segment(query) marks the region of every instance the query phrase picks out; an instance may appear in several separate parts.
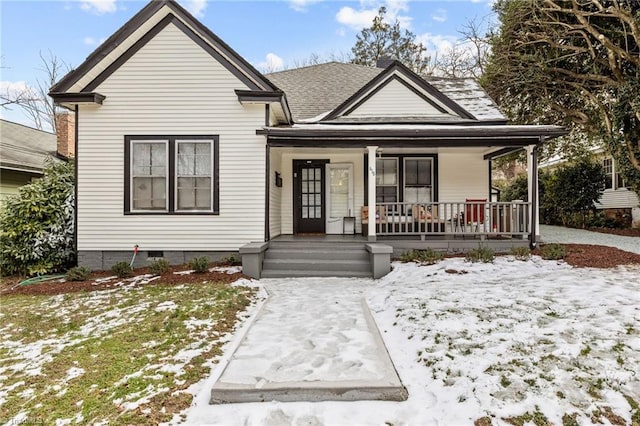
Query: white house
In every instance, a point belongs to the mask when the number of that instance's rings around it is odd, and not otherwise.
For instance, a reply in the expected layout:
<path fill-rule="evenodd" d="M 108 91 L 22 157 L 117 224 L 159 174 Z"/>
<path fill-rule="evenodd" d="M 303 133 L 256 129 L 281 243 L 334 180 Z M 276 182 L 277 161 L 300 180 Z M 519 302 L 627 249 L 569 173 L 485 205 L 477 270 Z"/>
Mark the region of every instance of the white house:
<path fill-rule="evenodd" d="M 140 246 L 139 260 L 162 256 L 175 263 L 202 254 L 214 257 L 234 252 L 249 243 L 260 242 L 260 262 L 270 263 L 263 251 L 292 240 L 309 244 L 279 250 L 282 257 L 328 240 L 338 245 L 348 233 L 351 245 L 380 240 L 397 250 L 430 246 L 447 250 L 462 250 L 482 242 L 503 248 L 535 241 L 537 230 L 536 179 L 529 180 L 533 203 L 491 203 L 490 159 L 524 147 L 530 152 L 530 176 L 537 172 L 537 146 L 566 132 L 559 126 L 511 126 L 475 81 L 424 78 L 395 61 L 387 61 L 377 68 L 349 64 L 331 63 L 263 75 L 173 0 L 152 1 L 50 90 L 55 102 L 75 111 L 77 138 L 77 245 L 79 264 L 105 269 L 118 260 L 129 260 L 134 244 Z M 335 271 L 340 260 L 315 263 L 315 270 Z"/>

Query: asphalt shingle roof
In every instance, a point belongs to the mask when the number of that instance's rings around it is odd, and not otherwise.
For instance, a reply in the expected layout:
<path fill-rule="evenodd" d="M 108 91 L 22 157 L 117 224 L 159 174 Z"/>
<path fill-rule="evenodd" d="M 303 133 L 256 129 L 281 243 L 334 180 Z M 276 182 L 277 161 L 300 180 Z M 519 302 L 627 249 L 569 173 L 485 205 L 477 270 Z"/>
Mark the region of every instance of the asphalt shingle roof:
<path fill-rule="evenodd" d="M 23 125 L 0 119 L 0 166 L 3 168 L 9 168 L 27 171 L 40 172 L 42 171 L 46 158 L 56 155 L 57 139 L 55 134 L 28 127 Z"/>
<path fill-rule="evenodd" d="M 314 118 L 331 111 L 341 104 L 370 81 L 381 73 L 385 69 L 346 63 L 331 62 L 278 72 L 266 75 L 268 79 L 285 92 L 294 120 L 297 121 Z M 425 80 L 480 120 L 507 120 L 493 101 L 474 79 L 455 79 L 426 76 Z"/>

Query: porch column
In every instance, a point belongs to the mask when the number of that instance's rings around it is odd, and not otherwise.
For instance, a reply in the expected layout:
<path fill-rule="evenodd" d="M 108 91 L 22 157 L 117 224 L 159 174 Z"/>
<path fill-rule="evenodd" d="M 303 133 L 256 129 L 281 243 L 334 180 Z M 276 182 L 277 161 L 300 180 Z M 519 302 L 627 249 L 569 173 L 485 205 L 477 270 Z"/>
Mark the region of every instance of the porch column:
<path fill-rule="evenodd" d="M 539 226 L 540 222 L 539 217 L 539 202 L 538 179 L 537 151 L 535 145 L 530 145 L 525 148 L 527 156 L 528 188 L 528 200 L 531 207 L 530 211 L 531 213 L 530 217 L 531 221 L 531 230 L 533 234 L 531 241 L 532 246 L 538 240 L 539 232 Z"/>
<path fill-rule="evenodd" d="M 368 154 L 368 241 L 376 241 L 376 156 L 377 146 L 367 146 Z"/>

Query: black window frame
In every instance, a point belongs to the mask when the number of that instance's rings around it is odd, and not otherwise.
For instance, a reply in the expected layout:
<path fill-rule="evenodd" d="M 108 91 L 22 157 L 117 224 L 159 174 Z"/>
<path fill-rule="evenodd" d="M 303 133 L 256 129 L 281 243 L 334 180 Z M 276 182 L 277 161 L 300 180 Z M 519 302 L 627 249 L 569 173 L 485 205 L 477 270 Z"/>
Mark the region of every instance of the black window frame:
<path fill-rule="evenodd" d="M 146 215 L 150 216 L 165 215 L 184 215 L 188 216 L 199 215 L 219 215 L 219 135 L 124 135 L 124 215 Z M 133 141 L 167 141 L 169 162 L 167 175 L 168 183 L 168 209 L 165 211 L 137 211 L 131 209 L 131 146 Z M 177 182 L 176 163 L 176 146 L 178 141 L 182 142 L 197 141 L 199 140 L 207 140 L 212 141 L 212 153 L 213 157 L 212 172 L 212 211 L 199 211 L 177 210 L 176 189 Z"/>
<path fill-rule="evenodd" d="M 432 190 L 433 198 L 432 203 L 436 203 L 439 202 L 439 168 L 438 153 L 384 153 L 376 157 L 387 158 L 398 158 L 398 164 L 397 176 L 398 182 L 398 203 L 404 203 L 404 159 L 419 158 L 432 158 Z M 364 204 L 368 205 L 368 187 L 369 173 L 364 173 Z M 368 153 L 364 153 L 363 159 L 364 171 L 368 170 Z"/>

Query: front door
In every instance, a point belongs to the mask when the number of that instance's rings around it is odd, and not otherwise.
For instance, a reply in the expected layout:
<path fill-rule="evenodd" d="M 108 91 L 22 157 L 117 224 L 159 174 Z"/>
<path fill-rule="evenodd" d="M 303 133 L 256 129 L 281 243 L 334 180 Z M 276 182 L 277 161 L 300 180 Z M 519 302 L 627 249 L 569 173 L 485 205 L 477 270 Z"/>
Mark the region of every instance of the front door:
<path fill-rule="evenodd" d="M 343 234 L 345 230 L 344 217 L 353 217 L 353 165 L 350 163 L 330 163 L 325 166 L 327 175 L 326 178 L 326 184 L 328 193 L 326 199 L 327 222 L 326 229 L 326 234 Z M 351 226 L 355 226 L 354 222 Z"/>
<path fill-rule="evenodd" d="M 325 233 L 325 165 L 330 160 L 293 160 L 294 206 L 294 233 Z"/>

